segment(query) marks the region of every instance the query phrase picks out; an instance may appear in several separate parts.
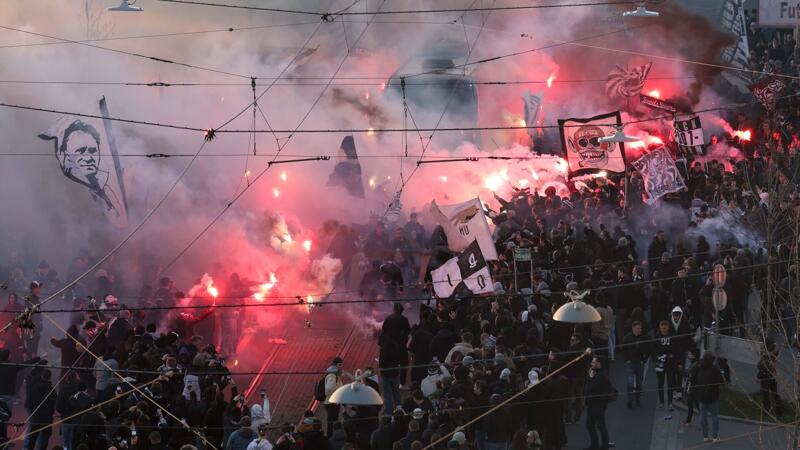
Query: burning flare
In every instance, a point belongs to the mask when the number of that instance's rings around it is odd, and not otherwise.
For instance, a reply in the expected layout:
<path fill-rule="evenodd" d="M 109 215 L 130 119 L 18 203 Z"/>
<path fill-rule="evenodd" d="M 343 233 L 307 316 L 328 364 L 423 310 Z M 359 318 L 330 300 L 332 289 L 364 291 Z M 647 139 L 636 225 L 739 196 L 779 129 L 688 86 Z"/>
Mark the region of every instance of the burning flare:
<path fill-rule="evenodd" d="M 655 89 L 648 91 L 648 96 L 653 97 L 659 99 L 661 95 L 659 90 Z"/>
<path fill-rule="evenodd" d="M 267 293 L 278 283 L 278 279 L 275 273 L 270 272 L 269 275 L 269 282 L 261 284 L 259 287 L 259 291 L 254 293 L 253 297 L 256 301 L 263 302 L 265 298 Z"/>
<path fill-rule="evenodd" d="M 280 191 L 276 188 L 273 189 L 273 194 L 276 198 L 280 196 Z"/>
<path fill-rule="evenodd" d="M 737 137 L 742 141 L 751 141 L 752 135 L 752 134 L 751 130 L 737 130 L 733 132 L 733 137 Z"/>
<path fill-rule="evenodd" d="M 554 73 L 551 73 L 547 79 L 547 87 L 550 88 L 552 87 L 552 84 L 556 77 Z"/>
<path fill-rule="evenodd" d="M 283 182 L 286 182 L 287 180 L 287 173 L 286 171 L 282 171 L 280 177 Z"/>
<path fill-rule="evenodd" d="M 310 240 L 305 240 L 303 243 L 303 247 L 307 253 L 311 251 L 312 244 L 312 241 Z"/>

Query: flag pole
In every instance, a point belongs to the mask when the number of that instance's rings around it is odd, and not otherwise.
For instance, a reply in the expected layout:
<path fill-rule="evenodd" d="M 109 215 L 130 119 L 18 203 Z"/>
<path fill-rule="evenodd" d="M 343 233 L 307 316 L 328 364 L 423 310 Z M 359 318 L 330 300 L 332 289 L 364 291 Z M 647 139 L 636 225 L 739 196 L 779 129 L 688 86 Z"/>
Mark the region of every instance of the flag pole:
<path fill-rule="evenodd" d="M 104 96 L 102 96 L 99 102 L 99 107 L 103 120 L 104 127 L 106 131 L 107 138 L 110 152 L 112 156 L 123 205 L 127 215 L 128 211 L 128 205 L 127 198 L 123 176 L 123 172 L 114 134 L 111 121 L 109 119 L 110 115 L 107 106 L 106 100 Z"/>

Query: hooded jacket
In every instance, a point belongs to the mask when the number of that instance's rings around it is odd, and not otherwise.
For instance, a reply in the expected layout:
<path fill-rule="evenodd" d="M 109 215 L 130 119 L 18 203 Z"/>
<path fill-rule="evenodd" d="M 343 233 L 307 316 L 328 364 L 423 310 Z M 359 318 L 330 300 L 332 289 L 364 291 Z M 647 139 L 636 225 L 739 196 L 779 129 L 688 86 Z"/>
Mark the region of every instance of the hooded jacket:
<path fill-rule="evenodd" d="M 263 405 L 257 404 L 253 404 L 250 409 L 251 425 L 251 429 L 257 433 L 259 426 L 263 424 L 268 424 L 271 422 L 271 418 L 270 405 L 269 398 L 265 396 L 263 400 Z"/>
<path fill-rule="evenodd" d="M 249 444 L 258 437 L 258 434 L 248 427 L 242 427 L 230 434 L 225 446 L 225 450 L 246 450 Z"/>

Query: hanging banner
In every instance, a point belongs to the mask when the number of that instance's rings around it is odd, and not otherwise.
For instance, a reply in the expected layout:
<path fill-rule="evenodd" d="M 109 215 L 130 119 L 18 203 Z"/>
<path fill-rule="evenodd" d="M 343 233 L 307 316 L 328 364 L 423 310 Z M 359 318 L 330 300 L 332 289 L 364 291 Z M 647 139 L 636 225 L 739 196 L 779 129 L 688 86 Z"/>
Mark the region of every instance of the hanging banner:
<path fill-rule="evenodd" d="M 777 101 L 787 86 L 786 81 L 782 78 L 771 76 L 763 80 L 747 86 L 756 98 L 767 111 L 774 111 Z"/>
<path fill-rule="evenodd" d="M 674 124 L 675 140 L 681 152 L 689 154 L 704 155 L 704 135 L 699 116 L 695 116 L 685 120 L 675 120 Z"/>
<path fill-rule="evenodd" d="M 686 188 L 685 183 L 679 171 L 668 150 L 662 146 L 644 155 L 640 158 L 631 164 L 643 177 L 647 204 L 651 205 L 664 195 L 682 190 Z"/>
<path fill-rule="evenodd" d="M 364 198 L 364 190 L 362 176 L 362 172 L 355 145 L 353 136 L 347 136 L 341 141 L 336 164 L 333 171 L 329 176 L 327 186 L 340 186 L 345 188 L 350 195 L 360 198 Z"/>
<path fill-rule="evenodd" d="M 474 294 L 494 293 L 490 271 L 477 240 L 474 240 L 459 256 L 452 258 L 439 268 L 431 271 L 431 277 L 436 295 L 441 298 L 450 297 L 462 285 L 468 289 Z"/>
<path fill-rule="evenodd" d="M 618 66 L 611 70 L 607 77 L 606 92 L 610 99 L 616 99 L 635 96 L 639 94 L 643 88 L 646 79 L 652 66 L 652 62 L 648 62 L 647 64 L 628 70 Z"/>
<path fill-rule="evenodd" d="M 83 186 L 89 190 L 91 196 L 102 209 L 109 221 L 116 227 L 123 228 L 128 226 L 128 212 L 122 175 L 123 171 L 116 150 L 116 144 L 109 121 L 104 122 L 98 119 L 72 116 L 62 116 L 47 132 L 37 135 L 41 139 L 53 142 L 54 155 L 64 176 L 70 180 Z M 107 118 L 108 112 L 104 97 L 98 104 L 99 115 Z"/>
<path fill-rule="evenodd" d="M 668 112 L 673 114 L 677 112 L 677 107 L 670 103 L 660 99 L 642 94 L 639 95 L 640 103 L 652 108 L 657 109 Z"/>
<path fill-rule="evenodd" d="M 784 0 L 758 0 L 758 25 L 762 27 L 787 28 L 796 28 L 798 20 L 798 14 L 800 10 L 796 1 L 795 2 Z"/>
<path fill-rule="evenodd" d="M 608 143 L 600 142 L 600 138 L 612 135 L 616 130 L 614 125 L 621 126 L 621 115 L 618 111 L 589 118 L 578 118 L 562 119 L 558 121 L 561 135 L 562 147 L 568 166 L 569 177 L 603 171 L 621 173 L 625 172 L 624 143 Z"/>

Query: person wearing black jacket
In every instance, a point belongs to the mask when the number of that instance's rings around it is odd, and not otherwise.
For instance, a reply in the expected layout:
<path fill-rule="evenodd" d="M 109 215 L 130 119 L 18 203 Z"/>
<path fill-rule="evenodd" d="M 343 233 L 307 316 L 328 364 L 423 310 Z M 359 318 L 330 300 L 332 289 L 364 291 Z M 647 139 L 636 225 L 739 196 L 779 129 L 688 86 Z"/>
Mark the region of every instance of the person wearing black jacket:
<path fill-rule="evenodd" d="M 55 408 L 56 398 L 56 394 L 51 390 L 52 386 L 51 379 L 52 375 L 50 370 L 44 369 L 39 375 L 38 380 L 32 380 L 30 392 L 31 398 L 25 403 L 29 403 L 34 406 L 29 412 L 30 420 L 24 443 L 24 449 L 31 450 L 47 450 L 49 447 L 49 442 L 52 431 L 53 416 Z"/>
<path fill-rule="evenodd" d="M 484 418 L 484 428 L 486 432 L 488 448 L 494 449 L 505 448 L 510 441 L 514 431 L 512 425 L 513 422 L 510 407 L 501 407 Z M 498 394 L 493 394 L 490 398 L 490 403 L 493 407 L 501 403 L 502 397 Z"/>
<path fill-rule="evenodd" d="M 399 388 L 403 381 L 402 377 L 405 373 L 405 368 L 408 364 L 409 360 L 407 351 L 405 346 L 392 340 L 388 340 L 380 347 L 379 356 L 379 365 L 382 385 L 381 387 L 384 403 L 384 410 L 385 414 L 391 414 L 395 407 L 400 405 L 401 401 Z"/>
<path fill-rule="evenodd" d="M 8 365 L 11 353 L 9 349 L 0 349 L 0 400 L 12 407 L 17 395 L 16 391 L 18 374 L 21 370 L 26 369 L 26 365 L 35 364 L 39 362 L 41 358 L 37 357 L 24 361 L 18 365 Z"/>
<path fill-rule="evenodd" d="M 714 363 L 712 352 L 706 351 L 699 362 L 693 392 L 699 404 L 701 427 L 705 443 L 712 440 L 717 443 L 719 439 L 719 401 L 721 386 L 725 381 L 722 375 L 720 367 Z M 713 438 L 709 440 L 708 433 L 707 413 L 712 416 L 712 434 Z"/>
<path fill-rule="evenodd" d="M 592 359 L 586 383 L 585 396 L 586 394 L 587 418 L 586 423 L 590 438 L 591 443 L 587 450 L 607 450 L 609 447 L 609 438 L 605 416 L 610 397 L 613 393 L 613 387 L 610 381 L 603 371 L 604 362 L 602 356 L 597 356 Z M 600 434 L 601 441 L 598 446 L 598 430 Z"/>
<path fill-rule="evenodd" d="M 61 413 L 63 422 L 61 430 L 62 434 L 63 446 L 66 450 L 71 450 L 75 448 L 75 435 L 77 426 L 81 418 L 80 416 L 72 416 L 84 411 L 93 405 L 94 401 L 88 393 L 86 384 L 83 380 L 79 380 L 76 387 L 77 391 L 67 399 L 64 409 Z"/>
<path fill-rule="evenodd" d="M 645 363 L 650 356 L 650 338 L 643 333 L 643 324 L 639 321 L 634 321 L 631 326 L 631 332 L 624 337 L 623 342 L 627 373 L 627 401 L 626 405 L 629 409 L 633 407 L 633 403 L 635 399 L 636 406 L 640 406 L 640 401 L 642 389 L 644 366 Z"/>
<path fill-rule="evenodd" d="M 678 387 L 674 385 L 679 358 L 682 355 L 681 350 L 676 343 L 668 322 L 664 320 L 659 325 L 652 348 L 652 357 L 655 367 L 657 378 L 657 384 L 659 403 L 659 408 L 664 409 L 664 388 L 666 384 L 667 396 L 667 406 L 669 411 L 673 410 L 672 402 L 674 390 Z"/>

